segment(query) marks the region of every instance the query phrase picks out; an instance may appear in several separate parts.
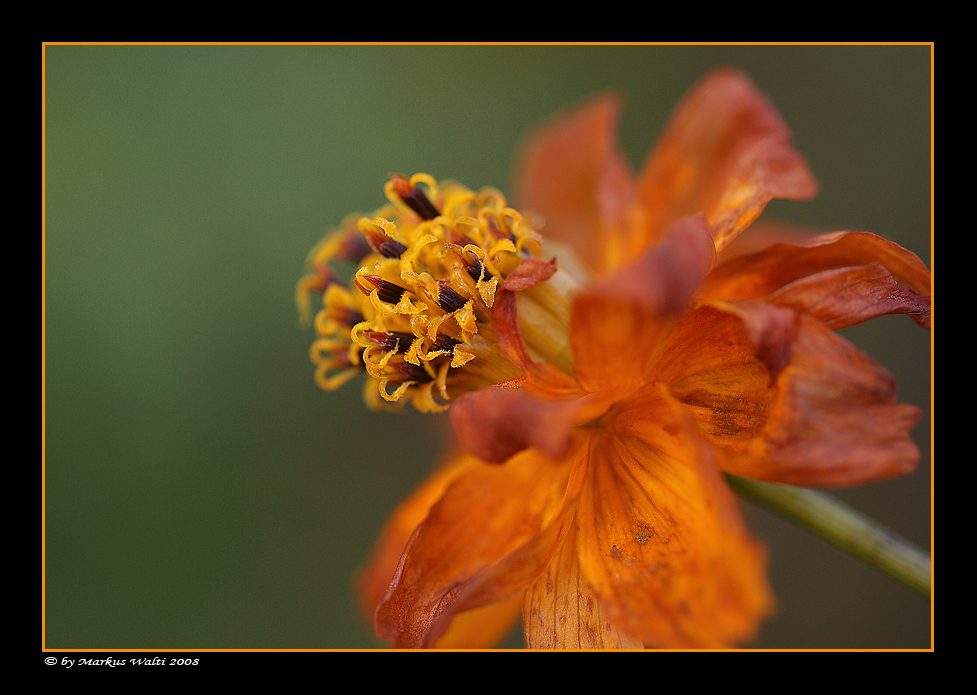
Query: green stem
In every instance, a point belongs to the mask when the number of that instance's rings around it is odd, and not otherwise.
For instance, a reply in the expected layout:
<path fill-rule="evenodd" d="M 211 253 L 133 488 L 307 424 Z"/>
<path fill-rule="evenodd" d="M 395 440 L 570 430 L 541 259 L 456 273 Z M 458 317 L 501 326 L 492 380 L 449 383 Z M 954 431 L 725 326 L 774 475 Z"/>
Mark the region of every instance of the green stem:
<path fill-rule="evenodd" d="M 769 483 L 727 475 L 727 481 L 741 496 L 764 507 L 821 537 L 828 542 L 858 558 L 928 599 L 931 595 L 930 580 L 931 561 L 927 554 L 907 541 L 843 503 L 821 492 L 789 485 Z"/>

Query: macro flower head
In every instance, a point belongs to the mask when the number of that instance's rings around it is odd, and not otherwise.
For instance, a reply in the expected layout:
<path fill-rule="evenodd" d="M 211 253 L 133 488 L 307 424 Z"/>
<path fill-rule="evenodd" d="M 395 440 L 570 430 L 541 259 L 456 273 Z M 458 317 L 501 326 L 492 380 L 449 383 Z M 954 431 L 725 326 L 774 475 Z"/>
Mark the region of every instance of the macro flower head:
<path fill-rule="evenodd" d="M 531 648 L 714 648 L 747 644 L 774 606 L 764 548 L 747 529 L 723 474 L 815 487 L 855 485 L 908 473 L 919 457 L 909 434 L 921 411 L 895 401 L 896 383 L 885 370 L 835 331 L 886 314 L 902 313 L 929 328 L 931 274 L 914 254 L 871 233 L 842 232 L 760 246 L 748 229 L 772 198 L 806 200 L 817 193 L 817 183 L 776 110 L 743 74 L 723 69 L 704 77 L 679 104 L 657 145 L 636 173 L 617 147 L 616 128 L 622 104 L 615 96 L 600 96 L 536 131 L 521 154 L 512 205 L 499 189 L 475 190 L 423 174 L 391 176 L 385 187 L 387 205 L 368 216 L 351 216 L 311 252 L 308 273 L 296 287 L 300 310 L 321 292 L 311 355 L 318 384 L 330 390 L 364 374 L 366 402 L 378 408 L 410 405 L 424 412 L 447 412 L 459 445 L 425 483 L 394 512 L 360 578 L 361 599 L 381 637 L 397 647 L 490 647 L 522 613 L 526 643 Z"/>

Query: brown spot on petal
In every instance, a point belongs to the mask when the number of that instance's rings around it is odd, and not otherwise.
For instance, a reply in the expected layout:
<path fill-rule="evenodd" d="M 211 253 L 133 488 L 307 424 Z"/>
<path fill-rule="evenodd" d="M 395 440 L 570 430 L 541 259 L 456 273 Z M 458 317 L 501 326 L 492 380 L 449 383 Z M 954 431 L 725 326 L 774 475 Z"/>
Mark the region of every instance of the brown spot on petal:
<path fill-rule="evenodd" d="M 635 531 L 635 540 L 639 545 L 643 545 L 653 538 L 655 534 L 653 529 L 645 524 L 640 523 Z"/>

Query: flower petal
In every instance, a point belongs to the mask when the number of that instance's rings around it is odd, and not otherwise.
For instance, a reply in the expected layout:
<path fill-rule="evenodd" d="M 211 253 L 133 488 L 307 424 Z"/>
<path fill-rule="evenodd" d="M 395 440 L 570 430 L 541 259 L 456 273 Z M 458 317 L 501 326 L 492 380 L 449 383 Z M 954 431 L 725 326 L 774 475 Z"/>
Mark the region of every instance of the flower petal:
<path fill-rule="evenodd" d="M 454 401 L 449 411 L 449 416 L 457 437 L 467 451 L 490 463 L 502 463 L 525 448 L 534 447 L 554 458 L 564 456 L 570 444 L 570 429 L 575 424 L 580 405 L 579 399 L 543 400 L 518 387 L 517 383 L 503 382 L 496 385 L 465 394 Z"/>
<path fill-rule="evenodd" d="M 501 285 L 502 289 L 514 292 L 527 289 L 547 280 L 557 271 L 556 264 L 533 258 L 525 258 L 506 278 Z"/>
<path fill-rule="evenodd" d="M 773 245 L 778 243 L 801 244 L 824 232 L 823 228 L 818 230 L 778 220 L 765 219 L 761 218 L 754 222 L 750 227 L 724 247 L 718 257 L 718 264 L 721 265 L 730 259 L 756 253 L 766 249 Z"/>
<path fill-rule="evenodd" d="M 372 622 L 376 608 L 384 598 L 407 543 L 416 528 L 427 515 L 434 504 L 440 499 L 448 485 L 457 478 L 481 464 L 478 460 L 468 456 L 454 456 L 449 458 L 414 490 L 409 497 L 402 501 L 384 525 L 367 562 L 359 571 L 356 582 L 358 600 L 362 614 Z"/>
<path fill-rule="evenodd" d="M 762 302 L 724 302 L 700 307 L 683 318 L 669 338 L 654 375 L 668 386 L 672 394 L 691 409 L 704 434 L 723 451 L 722 469 L 738 475 L 793 484 L 824 487 L 854 485 L 907 473 L 913 469 L 920 454 L 908 434 L 921 415 L 917 407 L 895 403 L 896 382 L 885 370 L 858 349 L 812 317 Z"/>
<path fill-rule="evenodd" d="M 810 314 L 833 330 L 839 330 L 883 315 L 906 314 L 923 327 L 930 328 L 931 298 L 917 293 L 911 289 L 898 283 L 879 262 L 872 265 L 829 270 L 792 282 L 766 297 L 764 301 Z"/>
<path fill-rule="evenodd" d="M 524 372 L 519 384 L 531 393 L 559 399 L 580 395 L 580 390 L 573 378 L 555 366 L 545 362 L 536 362 L 532 358 L 521 334 L 516 297 L 516 291 L 527 289 L 550 277 L 556 270 L 554 265 L 533 259 L 527 259 L 511 274 L 497 291 L 493 311 L 493 325 L 500 350 L 510 362 Z"/>
<path fill-rule="evenodd" d="M 754 220 L 773 197 L 800 200 L 811 198 L 817 193 L 818 186 L 803 157 L 792 148 L 789 129 L 771 104 L 743 74 L 732 70 L 720 70 L 708 75 L 687 94 L 676 110 L 662 138 L 639 174 L 637 197 L 646 216 L 644 228 L 648 243 L 680 217 L 700 212 L 706 215 L 718 249 L 722 248 Z"/>
<path fill-rule="evenodd" d="M 818 236 L 800 244 L 777 244 L 757 253 L 732 259 L 717 266 L 707 277 L 699 296 L 706 299 L 750 299 L 767 298 L 775 303 L 809 311 L 836 328 L 890 313 L 907 313 L 924 328 L 930 326 L 931 273 L 916 255 L 894 243 L 870 233 L 839 232 Z M 816 297 L 817 292 L 823 295 L 819 302 Z M 880 265 L 887 272 L 879 272 Z"/>
<path fill-rule="evenodd" d="M 582 259 L 588 259 L 593 268 L 604 269 L 614 264 L 614 235 L 625 207 L 631 197 L 634 171 L 618 148 L 616 131 L 622 104 L 617 96 L 608 94 L 593 99 L 537 131 L 524 147 L 517 174 L 515 198 L 521 208 L 536 211 L 543 216 L 545 223 L 543 230 L 546 236 L 570 244 Z"/>
<path fill-rule="evenodd" d="M 526 647 L 534 649 L 643 649 L 641 641 L 622 632 L 607 619 L 589 586 L 582 580 L 577 555 L 577 533 L 575 525 L 571 524 L 568 534 L 546 571 L 525 593 L 523 613 Z"/>
<path fill-rule="evenodd" d="M 496 647 L 511 632 L 518 621 L 522 610 L 522 597 L 516 596 L 505 601 L 490 604 L 455 615 L 443 635 L 437 639 L 434 646 L 438 649 L 490 649 Z"/>
<path fill-rule="evenodd" d="M 688 415 L 655 385 L 648 386 L 609 412 L 595 432 L 591 451 L 590 478 L 581 493 L 576 514 L 580 571 L 610 622 L 623 632 L 640 638 L 646 646 L 664 648 L 712 648 L 733 646 L 753 637 L 760 622 L 772 608 L 772 597 L 767 583 L 765 553 L 748 535 L 733 497 L 722 479 L 709 447 Z"/>
<path fill-rule="evenodd" d="M 382 602 L 397 568 L 405 547 L 418 524 L 425 518 L 433 505 L 441 498 L 449 482 L 483 463 L 467 456 L 454 456 L 431 475 L 400 505 L 384 526 L 370 559 L 358 574 L 356 585 L 361 611 L 371 624 L 377 607 Z M 491 648 L 504 638 L 515 623 L 521 610 L 521 600 L 515 599 L 464 613 L 456 618 L 443 636 L 437 640 L 436 647 L 445 649 L 466 648 Z"/>
<path fill-rule="evenodd" d="M 431 647 L 445 631 L 459 600 L 461 608 L 472 609 L 478 603 L 469 597 L 476 592 L 485 599 L 502 600 L 525 588 L 546 565 L 559 537 L 559 523 L 575 493 L 571 484 L 576 466 L 562 464 L 530 450 L 500 466 L 479 465 L 453 482 L 413 534 L 405 550 L 385 598 L 376 611 L 377 634 L 401 648 Z M 521 563 L 504 562 L 515 555 Z"/>
<path fill-rule="evenodd" d="M 590 391 L 609 391 L 642 383 L 649 365 L 656 355 L 656 349 L 671 329 L 715 259 L 714 247 L 703 216 L 684 218 L 676 223 L 661 242 L 650 249 L 636 262 L 582 292 L 574 301 L 571 318 L 571 345 L 573 350 L 575 375 L 583 388 Z"/>

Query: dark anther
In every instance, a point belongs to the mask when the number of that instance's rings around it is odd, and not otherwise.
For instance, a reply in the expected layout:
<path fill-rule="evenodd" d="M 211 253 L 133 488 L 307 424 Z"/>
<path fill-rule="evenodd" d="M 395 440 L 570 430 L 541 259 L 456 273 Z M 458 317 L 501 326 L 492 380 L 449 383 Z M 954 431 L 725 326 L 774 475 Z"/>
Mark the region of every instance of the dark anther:
<path fill-rule="evenodd" d="M 456 311 L 465 306 L 467 300 L 450 287 L 446 281 L 442 280 L 438 284 L 438 294 L 437 303 L 443 310 L 449 313 Z"/>
<path fill-rule="evenodd" d="M 357 263 L 369 254 L 370 250 L 370 246 L 360 234 L 355 233 L 355 230 L 351 230 L 346 236 L 340 249 L 336 256 L 337 259 L 355 262 Z"/>
<path fill-rule="evenodd" d="M 465 264 L 467 272 L 471 278 L 477 282 L 481 281 L 484 267 L 480 260 L 474 257 L 473 262 Z"/>
<path fill-rule="evenodd" d="M 443 246 L 452 250 L 463 264 L 468 275 L 477 282 L 482 280 L 484 269 L 484 265 L 477 255 L 472 251 L 470 247 L 465 245 L 467 242 L 461 238 L 451 227 L 447 228 L 448 233 L 453 235 L 454 240 L 460 243 L 456 243 L 450 241 Z"/>
<path fill-rule="evenodd" d="M 444 334 L 439 334 L 433 345 L 436 350 L 443 350 L 447 352 L 453 352 L 455 347 L 462 342 Z"/>
<path fill-rule="evenodd" d="M 385 303 L 394 304 L 398 303 L 407 290 L 391 282 L 384 280 L 379 276 L 371 275 L 363 275 L 361 277 L 371 283 L 378 292 L 378 298 Z M 361 285 L 354 279 L 354 284 L 369 297 L 371 291 Z"/>
<path fill-rule="evenodd" d="M 415 338 L 412 333 L 392 331 L 391 332 L 373 331 L 364 331 L 364 335 L 374 342 L 385 351 L 407 349 Z"/>
<path fill-rule="evenodd" d="M 498 239 L 509 239 L 515 242 L 515 236 L 508 229 L 504 219 L 502 221 L 503 226 L 500 228 L 499 219 L 492 215 L 486 215 L 485 222 L 492 235 Z"/>
<path fill-rule="evenodd" d="M 359 312 L 353 309 L 338 306 L 328 308 L 328 316 L 334 321 L 340 324 L 352 327 L 364 320 L 364 316 Z"/>
<path fill-rule="evenodd" d="M 388 258 L 398 258 L 403 254 L 407 247 L 386 235 L 371 229 L 362 232 L 372 250 Z"/>
<path fill-rule="evenodd" d="M 424 220 L 432 220 L 440 214 L 438 210 L 422 191 L 412 184 L 409 178 L 400 174 L 389 174 L 394 190 L 399 198 Z"/>
<path fill-rule="evenodd" d="M 400 362 L 396 363 L 392 362 L 390 364 L 399 374 L 403 376 L 405 381 L 411 381 L 420 383 L 424 383 L 434 380 L 422 367 L 405 362 Z"/>

